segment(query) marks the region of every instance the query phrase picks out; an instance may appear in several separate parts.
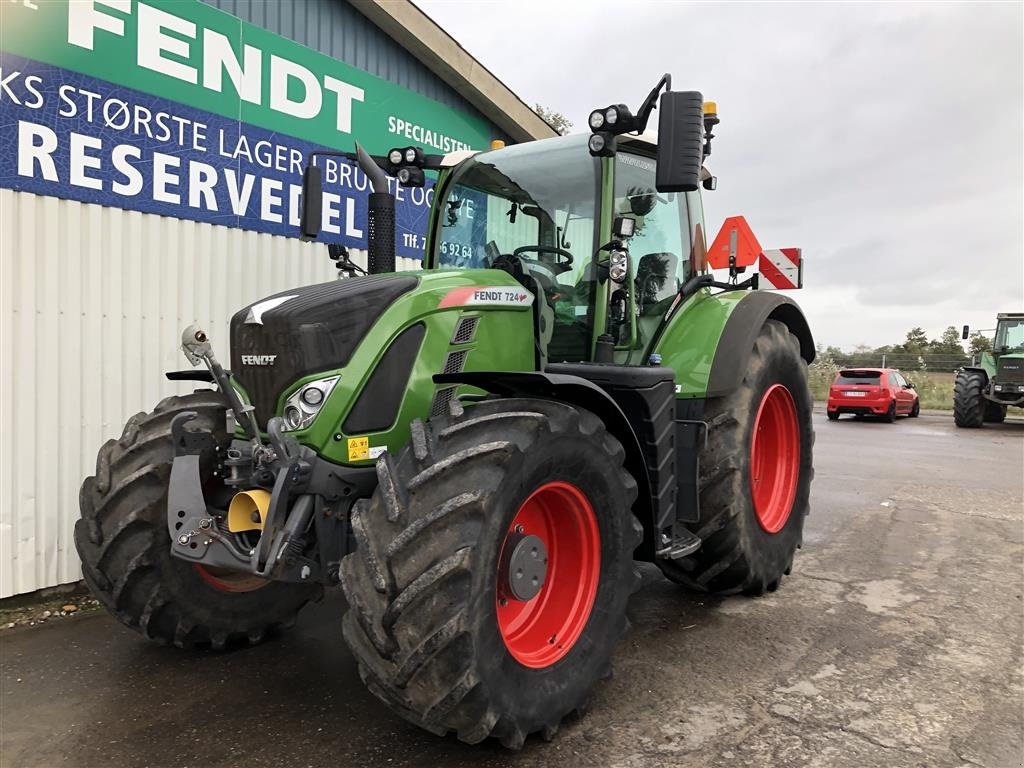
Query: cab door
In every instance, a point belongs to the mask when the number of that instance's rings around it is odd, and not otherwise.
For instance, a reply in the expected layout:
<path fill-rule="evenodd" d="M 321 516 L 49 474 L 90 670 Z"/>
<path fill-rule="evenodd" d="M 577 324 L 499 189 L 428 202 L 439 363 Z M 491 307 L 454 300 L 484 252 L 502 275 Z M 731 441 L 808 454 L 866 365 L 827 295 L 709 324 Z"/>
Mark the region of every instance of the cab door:
<path fill-rule="evenodd" d="M 625 217 L 633 219 L 635 233 L 629 241 L 631 267 L 630 278 L 620 288 L 628 299 L 629 313 L 616 338 L 616 362 L 642 364 L 667 311 L 685 280 L 691 275 L 691 239 L 695 227 L 699 237 L 704 237 L 700 227 L 701 211 L 691 219 L 687 193 L 657 193 L 655 182 L 655 160 L 652 153 L 620 148 L 614 159 L 613 195 L 611 217 Z"/>

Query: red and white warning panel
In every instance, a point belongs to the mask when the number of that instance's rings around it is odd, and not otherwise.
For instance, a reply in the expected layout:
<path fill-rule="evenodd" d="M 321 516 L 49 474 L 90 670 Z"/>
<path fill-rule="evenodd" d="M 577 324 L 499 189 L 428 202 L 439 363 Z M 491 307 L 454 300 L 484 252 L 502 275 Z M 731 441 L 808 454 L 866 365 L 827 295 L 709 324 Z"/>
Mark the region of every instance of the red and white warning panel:
<path fill-rule="evenodd" d="M 764 288 L 785 289 L 797 289 L 802 288 L 803 267 L 801 248 L 784 248 L 764 250 L 760 255 L 758 261 L 758 270 L 760 274 L 760 287 Z"/>
<path fill-rule="evenodd" d="M 713 269 L 729 269 L 738 273 L 756 264 L 759 275 L 759 288 L 780 290 L 802 288 L 803 263 L 801 248 L 789 248 L 764 250 L 743 216 L 733 216 L 726 219 L 712 244 L 707 250 L 707 263 Z"/>

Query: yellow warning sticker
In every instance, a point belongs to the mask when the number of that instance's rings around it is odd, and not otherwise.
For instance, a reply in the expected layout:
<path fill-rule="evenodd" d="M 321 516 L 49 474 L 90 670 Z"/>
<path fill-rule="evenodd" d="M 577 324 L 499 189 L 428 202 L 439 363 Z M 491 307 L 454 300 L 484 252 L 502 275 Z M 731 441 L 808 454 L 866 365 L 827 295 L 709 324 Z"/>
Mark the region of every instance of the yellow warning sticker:
<path fill-rule="evenodd" d="M 365 436 L 349 438 L 347 442 L 348 454 L 348 460 L 351 461 L 365 460 L 370 458 L 369 451 L 369 438 Z"/>

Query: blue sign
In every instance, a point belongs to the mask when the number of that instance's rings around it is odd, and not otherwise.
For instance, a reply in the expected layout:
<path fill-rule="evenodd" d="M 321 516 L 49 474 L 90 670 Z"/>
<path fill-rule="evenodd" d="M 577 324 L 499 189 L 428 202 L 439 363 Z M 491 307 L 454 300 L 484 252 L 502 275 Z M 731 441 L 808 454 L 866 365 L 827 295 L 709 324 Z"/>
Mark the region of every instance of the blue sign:
<path fill-rule="evenodd" d="M 301 173 L 310 151 L 321 148 L 307 142 L 64 69 L 0 52 L 0 187 L 280 235 L 297 236 L 301 201 Z M 345 162 L 327 158 L 318 163 L 323 167 L 324 197 L 321 239 L 355 248 L 366 248 L 366 214 L 369 183 L 363 172 Z M 401 188 L 390 179 L 391 191 L 396 194 L 396 250 L 399 256 L 422 259 L 433 181 L 420 189 Z"/>

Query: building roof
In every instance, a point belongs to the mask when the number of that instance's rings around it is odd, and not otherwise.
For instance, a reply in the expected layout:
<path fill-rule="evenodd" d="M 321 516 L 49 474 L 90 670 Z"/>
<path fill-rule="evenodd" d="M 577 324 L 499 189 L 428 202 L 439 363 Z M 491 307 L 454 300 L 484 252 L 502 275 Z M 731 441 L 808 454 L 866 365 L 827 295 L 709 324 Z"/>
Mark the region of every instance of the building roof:
<path fill-rule="evenodd" d="M 402 46 L 470 103 L 476 109 L 515 141 L 519 142 L 558 136 L 557 132 L 523 101 L 425 13 L 409 0 L 351 0 L 352 5 L 378 27 Z"/>

